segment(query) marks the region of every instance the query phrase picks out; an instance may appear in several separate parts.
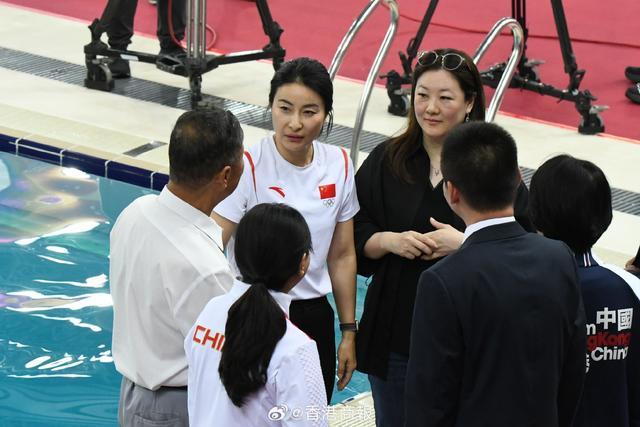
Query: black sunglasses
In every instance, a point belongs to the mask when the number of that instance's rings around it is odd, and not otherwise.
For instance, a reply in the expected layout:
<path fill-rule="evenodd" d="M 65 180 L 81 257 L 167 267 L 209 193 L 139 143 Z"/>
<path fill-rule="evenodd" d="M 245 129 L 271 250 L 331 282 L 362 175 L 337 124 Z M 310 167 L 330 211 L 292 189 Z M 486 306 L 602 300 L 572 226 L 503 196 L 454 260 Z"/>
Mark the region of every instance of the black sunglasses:
<path fill-rule="evenodd" d="M 441 55 L 434 51 L 424 51 L 419 53 L 417 61 L 419 65 L 426 66 L 430 66 L 437 63 L 440 59 L 442 68 L 448 71 L 453 71 L 457 69 L 466 62 L 464 57 L 456 53 L 448 53 Z"/>

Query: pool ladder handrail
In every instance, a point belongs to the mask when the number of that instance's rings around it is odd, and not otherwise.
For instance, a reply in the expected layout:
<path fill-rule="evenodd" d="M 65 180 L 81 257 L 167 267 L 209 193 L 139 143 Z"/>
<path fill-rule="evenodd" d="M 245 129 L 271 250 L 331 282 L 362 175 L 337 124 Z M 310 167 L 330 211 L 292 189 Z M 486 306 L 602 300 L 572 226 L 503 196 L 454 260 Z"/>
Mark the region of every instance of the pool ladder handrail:
<path fill-rule="evenodd" d="M 518 21 L 509 17 L 505 17 L 496 22 L 476 51 L 473 57 L 473 61 L 477 65 L 491 45 L 500 34 L 504 28 L 508 27 L 511 31 L 513 38 L 513 45 L 511 54 L 491 101 L 490 105 L 487 109 L 485 117 L 485 122 L 493 122 L 496 114 L 503 100 L 506 90 L 509 86 L 514 75 L 524 49 L 524 33 L 522 28 Z"/>
<path fill-rule="evenodd" d="M 356 34 L 360 31 L 361 27 L 378 5 L 386 4 L 391 12 L 390 24 L 377 54 L 374 60 L 365 84 L 356 115 L 356 119 L 353 131 L 350 156 L 356 169 L 358 166 L 357 161 L 359 152 L 360 136 L 363 126 L 364 118 L 372 90 L 380 68 L 385 57 L 396 34 L 399 15 L 398 6 L 395 0 L 371 0 L 365 8 L 352 24 L 339 46 L 336 52 L 329 68 L 329 74 L 332 80 L 335 78 L 338 70 L 342 63 L 347 50 L 351 44 Z"/>

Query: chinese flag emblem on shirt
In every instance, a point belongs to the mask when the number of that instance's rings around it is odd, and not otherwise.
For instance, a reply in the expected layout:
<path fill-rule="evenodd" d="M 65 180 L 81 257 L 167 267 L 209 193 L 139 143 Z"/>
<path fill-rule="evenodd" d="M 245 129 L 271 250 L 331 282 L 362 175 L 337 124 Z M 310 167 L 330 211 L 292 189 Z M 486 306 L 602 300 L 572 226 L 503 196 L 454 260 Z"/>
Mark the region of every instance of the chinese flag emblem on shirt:
<path fill-rule="evenodd" d="M 335 184 L 330 184 L 326 185 L 323 185 L 319 186 L 320 197 L 322 200 L 336 197 L 336 191 Z"/>

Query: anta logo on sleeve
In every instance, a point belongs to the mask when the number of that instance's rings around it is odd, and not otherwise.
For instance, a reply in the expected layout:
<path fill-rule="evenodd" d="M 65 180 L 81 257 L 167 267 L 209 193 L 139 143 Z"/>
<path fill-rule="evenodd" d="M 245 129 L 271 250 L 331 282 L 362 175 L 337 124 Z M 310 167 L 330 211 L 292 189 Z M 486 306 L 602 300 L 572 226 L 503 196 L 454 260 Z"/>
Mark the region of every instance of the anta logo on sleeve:
<path fill-rule="evenodd" d="M 280 187 L 274 186 L 270 186 L 272 187 L 268 187 L 268 189 L 272 190 L 279 194 L 282 198 L 285 198 L 285 194 L 284 190 Z"/>
<path fill-rule="evenodd" d="M 333 206 L 335 202 L 336 192 L 336 188 L 335 184 L 328 184 L 324 185 L 321 185 L 318 187 L 321 201 L 323 202 L 324 206 L 329 207 Z"/>

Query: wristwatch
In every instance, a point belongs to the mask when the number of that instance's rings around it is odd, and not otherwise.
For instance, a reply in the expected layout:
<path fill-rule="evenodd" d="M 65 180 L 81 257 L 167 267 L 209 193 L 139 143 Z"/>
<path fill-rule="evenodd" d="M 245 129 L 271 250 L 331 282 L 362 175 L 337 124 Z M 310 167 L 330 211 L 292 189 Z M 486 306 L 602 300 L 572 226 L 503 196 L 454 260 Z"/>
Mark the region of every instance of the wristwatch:
<path fill-rule="evenodd" d="M 342 332 L 347 331 L 349 331 L 357 333 L 359 328 L 358 321 L 356 320 L 355 322 L 351 323 L 340 323 L 340 329 Z"/>

